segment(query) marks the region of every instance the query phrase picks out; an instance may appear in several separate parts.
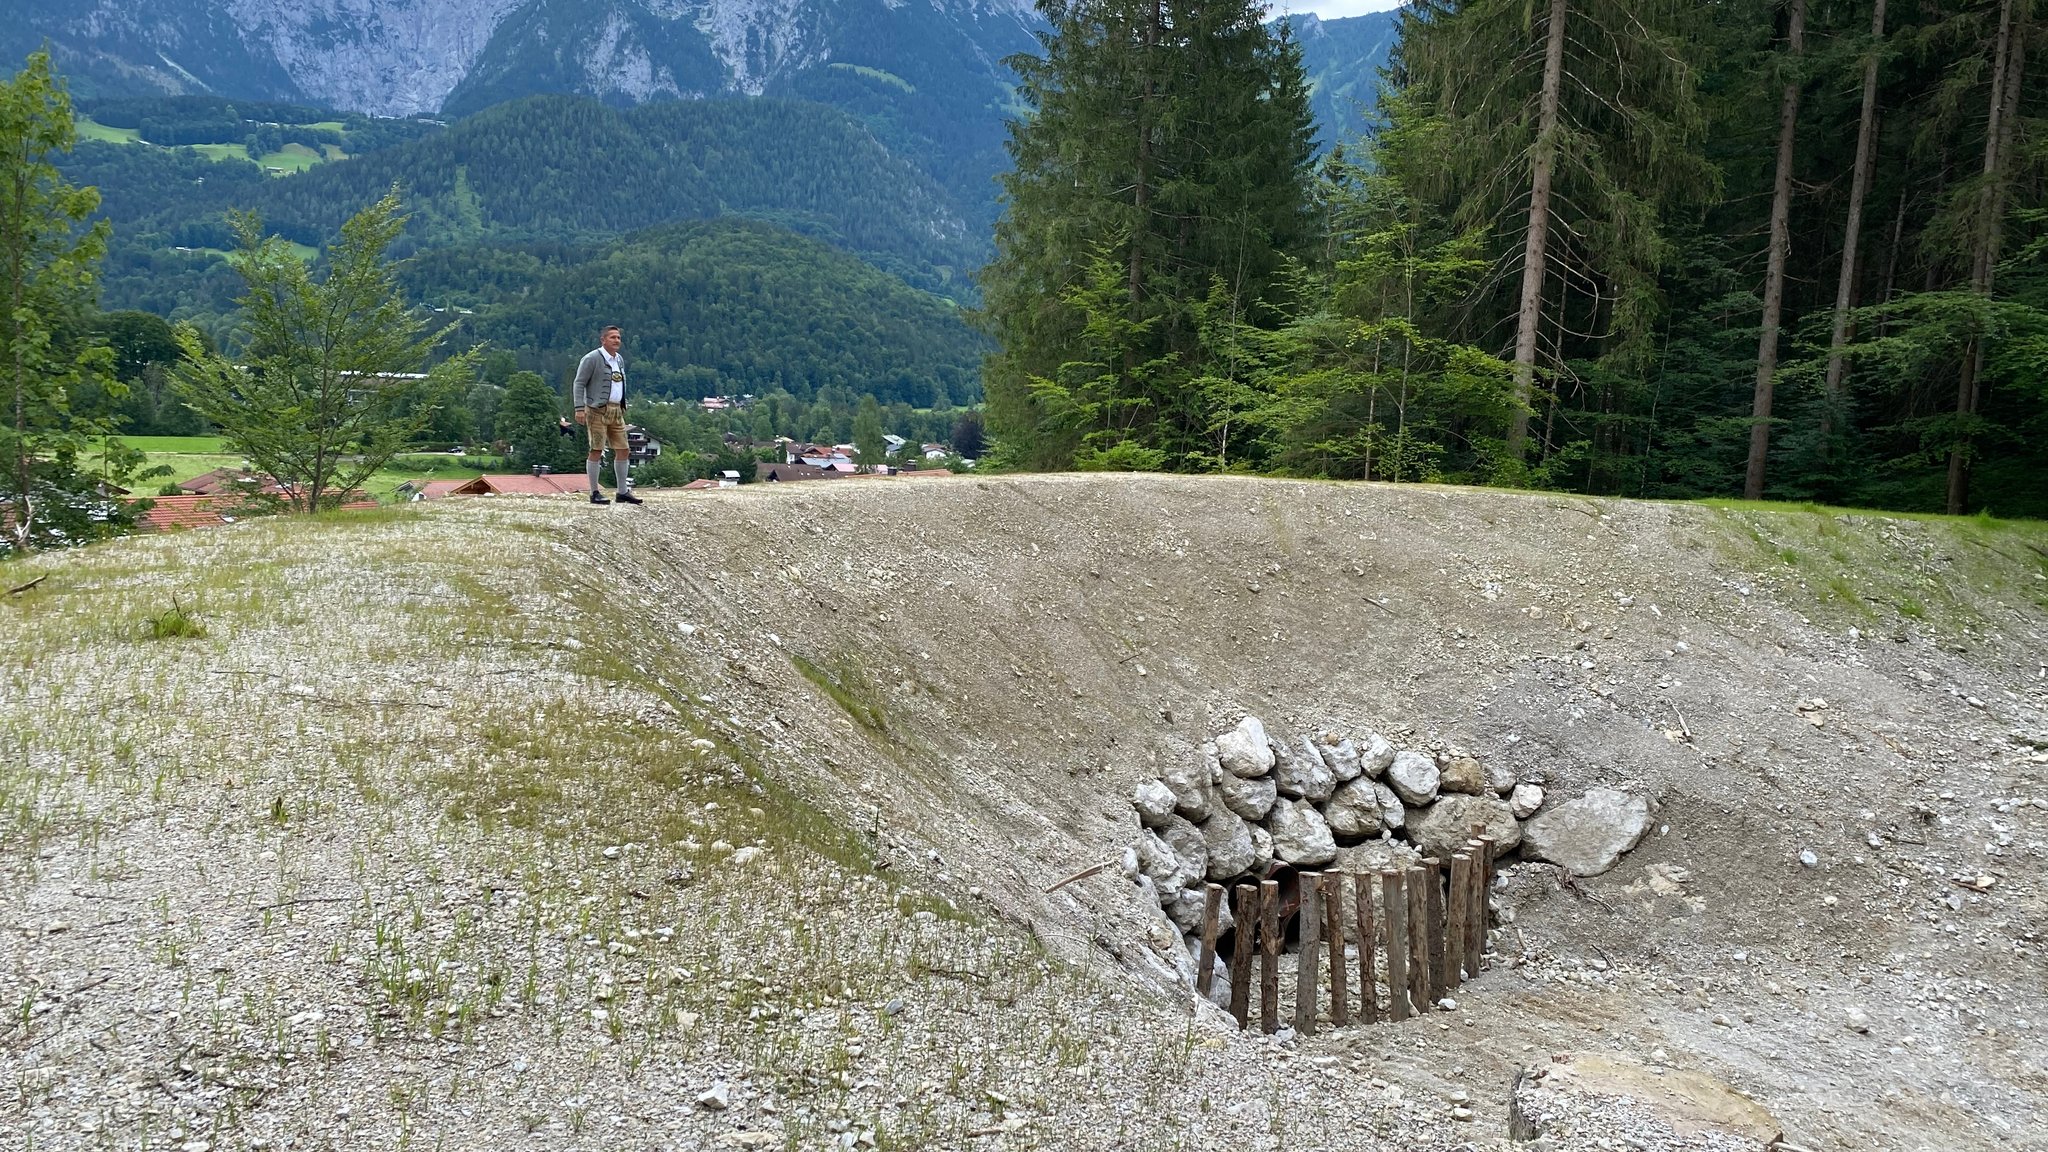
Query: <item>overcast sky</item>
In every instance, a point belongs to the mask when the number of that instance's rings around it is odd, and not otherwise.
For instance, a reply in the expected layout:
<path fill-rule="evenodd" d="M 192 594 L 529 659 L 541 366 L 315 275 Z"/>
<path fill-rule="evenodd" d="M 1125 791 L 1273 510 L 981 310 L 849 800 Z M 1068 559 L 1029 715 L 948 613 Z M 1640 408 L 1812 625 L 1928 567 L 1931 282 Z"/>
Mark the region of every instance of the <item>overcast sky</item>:
<path fill-rule="evenodd" d="M 1336 18 L 1354 16 L 1370 12 L 1385 11 L 1399 6 L 1401 0 L 1273 0 L 1273 6 L 1276 11 L 1284 10 L 1299 14 L 1311 13 L 1327 18 Z"/>

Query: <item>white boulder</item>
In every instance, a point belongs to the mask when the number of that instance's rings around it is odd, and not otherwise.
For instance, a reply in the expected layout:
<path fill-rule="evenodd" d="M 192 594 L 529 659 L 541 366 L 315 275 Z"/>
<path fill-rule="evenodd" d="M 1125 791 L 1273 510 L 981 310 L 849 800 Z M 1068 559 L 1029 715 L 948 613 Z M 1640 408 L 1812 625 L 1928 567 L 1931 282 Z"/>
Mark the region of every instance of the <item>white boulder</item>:
<path fill-rule="evenodd" d="M 1276 785 L 1272 776 L 1242 777 L 1226 772 L 1217 792 L 1224 808 L 1244 820 L 1261 820 L 1268 814 L 1276 797 Z"/>
<path fill-rule="evenodd" d="M 1324 808 L 1325 819 L 1335 836 L 1353 839 L 1378 835 L 1382 827 L 1382 811 L 1376 789 L 1385 787 L 1361 776 L 1339 787 Z"/>
<path fill-rule="evenodd" d="M 1283 760 L 1277 758 L 1272 774 L 1279 793 L 1286 796 L 1320 802 L 1330 798 L 1336 787 L 1336 779 L 1311 740 L 1303 736 L 1290 751 L 1293 753 Z"/>
<path fill-rule="evenodd" d="M 1283 799 L 1278 799 L 1267 821 L 1272 837 L 1275 856 L 1281 861 L 1298 866 L 1317 866 L 1326 864 L 1335 858 L 1336 846 L 1329 826 L 1313 804 L 1306 801 Z"/>
<path fill-rule="evenodd" d="M 1207 880 L 1224 881 L 1240 876 L 1248 870 L 1257 854 L 1246 821 L 1230 811 L 1218 809 L 1201 827 L 1207 853 Z"/>
<path fill-rule="evenodd" d="M 1654 807 L 1648 798 L 1612 789 L 1598 788 L 1588 791 L 1584 797 L 1563 803 L 1535 817 L 1524 826 L 1523 856 L 1560 865 L 1579 877 L 1599 875 L 1614 867 L 1621 855 L 1641 842 L 1653 822 Z"/>
<path fill-rule="evenodd" d="M 1386 781 L 1405 803 L 1413 807 L 1423 807 L 1435 801 L 1441 787 L 1441 774 L 1433 759 L 1425 753 L 1413 751 L 1402 751 L 1397 753 L 1386 772 Z"/>
<path fill-rule="evenodd" d="M 1132 800 L 1142 825 L 1149 828 L 1163 827 L 1169 817 L 1173 815 L 1178 802 L 1173 792 L 1162 781 L 1154 780 L 1138 784 Z"/>
<path fill-rule="evenodd" d="M 1226 771 L 1242 777 L 1261 776 L 1271 771 L 1274 765 L 1274 758 L 1265 729 L 1259 718 L 1247 716 L 1231 731 L 1218 736 L 1215 741 L 1216 753 Z"/>

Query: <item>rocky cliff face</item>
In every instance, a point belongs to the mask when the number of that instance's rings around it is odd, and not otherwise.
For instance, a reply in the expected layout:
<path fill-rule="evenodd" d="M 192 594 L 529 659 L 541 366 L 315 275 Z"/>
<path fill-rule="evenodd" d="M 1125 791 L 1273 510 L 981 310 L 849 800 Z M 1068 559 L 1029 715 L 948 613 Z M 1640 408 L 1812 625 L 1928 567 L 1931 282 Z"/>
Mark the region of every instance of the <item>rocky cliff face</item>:
<path fill-rule="evenodd" d="M 24 50 L 47 37 L 84 95 L 99 92 L 212 92 L 235 97 L 303 99 L 339 108 L 394 115 L 440 111 L 460 89 L 515 95 L 533 91 L 572 91 L 631 103 L 661 96 L 763 93 L 779 80 L 843 60 L 872 69 L 870 29 L 914 25 L 913 46 L 945 45 L 990 76 L 1000 55 L 1029 46 L 1030 0 L 529 0 L 230 0 L 225 6 L 200 0 L 25 0 L 24 20 L 0 37 L 0 47 Z"/>

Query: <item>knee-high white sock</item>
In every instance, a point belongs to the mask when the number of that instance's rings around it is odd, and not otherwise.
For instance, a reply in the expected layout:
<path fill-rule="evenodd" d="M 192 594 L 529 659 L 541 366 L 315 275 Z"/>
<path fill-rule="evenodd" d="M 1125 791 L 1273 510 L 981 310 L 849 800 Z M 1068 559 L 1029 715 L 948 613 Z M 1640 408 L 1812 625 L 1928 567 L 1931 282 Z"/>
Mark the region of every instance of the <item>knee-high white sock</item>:
<path fill-rule="evenodd" d="M 622 493 L 627 492 L 628 486 L 630 461 L 628 457 L 622 454 L 615 454 L 613 460 L 613 469 L 618 491 Z"/>
<path fill-rule="evenodd" d="M 597 460 L 586 460 L 586 471 L 591 493 L 596 494 L 600 492 L 600 480 L 601 462 Z"/>

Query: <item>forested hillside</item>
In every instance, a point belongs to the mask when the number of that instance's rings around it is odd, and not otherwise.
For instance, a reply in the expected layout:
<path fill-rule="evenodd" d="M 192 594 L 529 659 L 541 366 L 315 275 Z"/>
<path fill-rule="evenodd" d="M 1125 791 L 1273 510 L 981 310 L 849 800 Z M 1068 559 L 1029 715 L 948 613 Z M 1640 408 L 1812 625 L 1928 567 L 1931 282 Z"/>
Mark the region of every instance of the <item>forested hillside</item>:
<path fill-rule="evenodd" d="M 227 209 L 254 209 L 270 229 L 298 243 L 317 245 L 352 213 L 395 183 L 404 190 L 413 220 L 399 252 L 491 240 L 592 242 L 673 220 L 735 215 L 767 220 L 834 243 L 924 286 L 960 292 L 984 242 L 968 232 L 939 189 L 873 139 L 854 119 L 826 108 L 775 101 L 668 102 L 621 110 L 576 97 L 538 97 L 494 107 L 435 134 L 269 184 L 116 145 L 83 143 L 64 168 L 74 180 L 94 179 L 107 193 L 107 211 L 124 243 L 151 247 L 227 248 Z"/>
<path fill-rule="evenodd" d="M 694 399 L 704 395 L 785 392 L 807 405 L 826 387 L 874 395 L 882 402 L 928 407 L 941 392 L 953 403 L 978 400 L 978 361 L 985 346 L 950 300 L 912 289 L 842 251 L 763 223 L 728 219 L 667 226 L 587 250 L 560 245 L 457 247 L 420 254 L 403 271 L 408 297 L 441 307 L 473 307 L 477 313 L 471 332 L 553 380 L 566 379 L 577 358 L 593 346 L 601 324 L 619 323 L 628 333 L 637 394 Z"/>
<path fill-rule="evenodd" d="M 1298 130 L 1298 117 L 1253 117 L 1236 109 L 1285 106 L 1306 79 L 1299 46 L 1259 41 L 1237 0 L 1084 0 L 1064 7 L 1048 62 L 1025 79 L 1035 118 L 1013 129 L 1011 198 L 985 286 L 1001 348 L 987 376 L 999 457 L 1021 464 L 1233 468 L 1386 479 L 1442 478 L 1650 496 L 1778 496 L 1937 510 L 2048 514 L 2048 272 L 2042 131 L 2048 88 L 2028 62 L 2048 37 L 2048 12 L 2025 0 L 1958 0 L 1941 6 L 1765 0 L 1701 6 L 1670 0 L 1426 0 L 1402 10 L 1382 126 L 1361 148 L 1309 178 L 1289 164 L 1199 166 L 1191 157 L 1270 155 Z M 1226 83 L 1216 59 L 1233 37 L 1257 60 Z"/>

